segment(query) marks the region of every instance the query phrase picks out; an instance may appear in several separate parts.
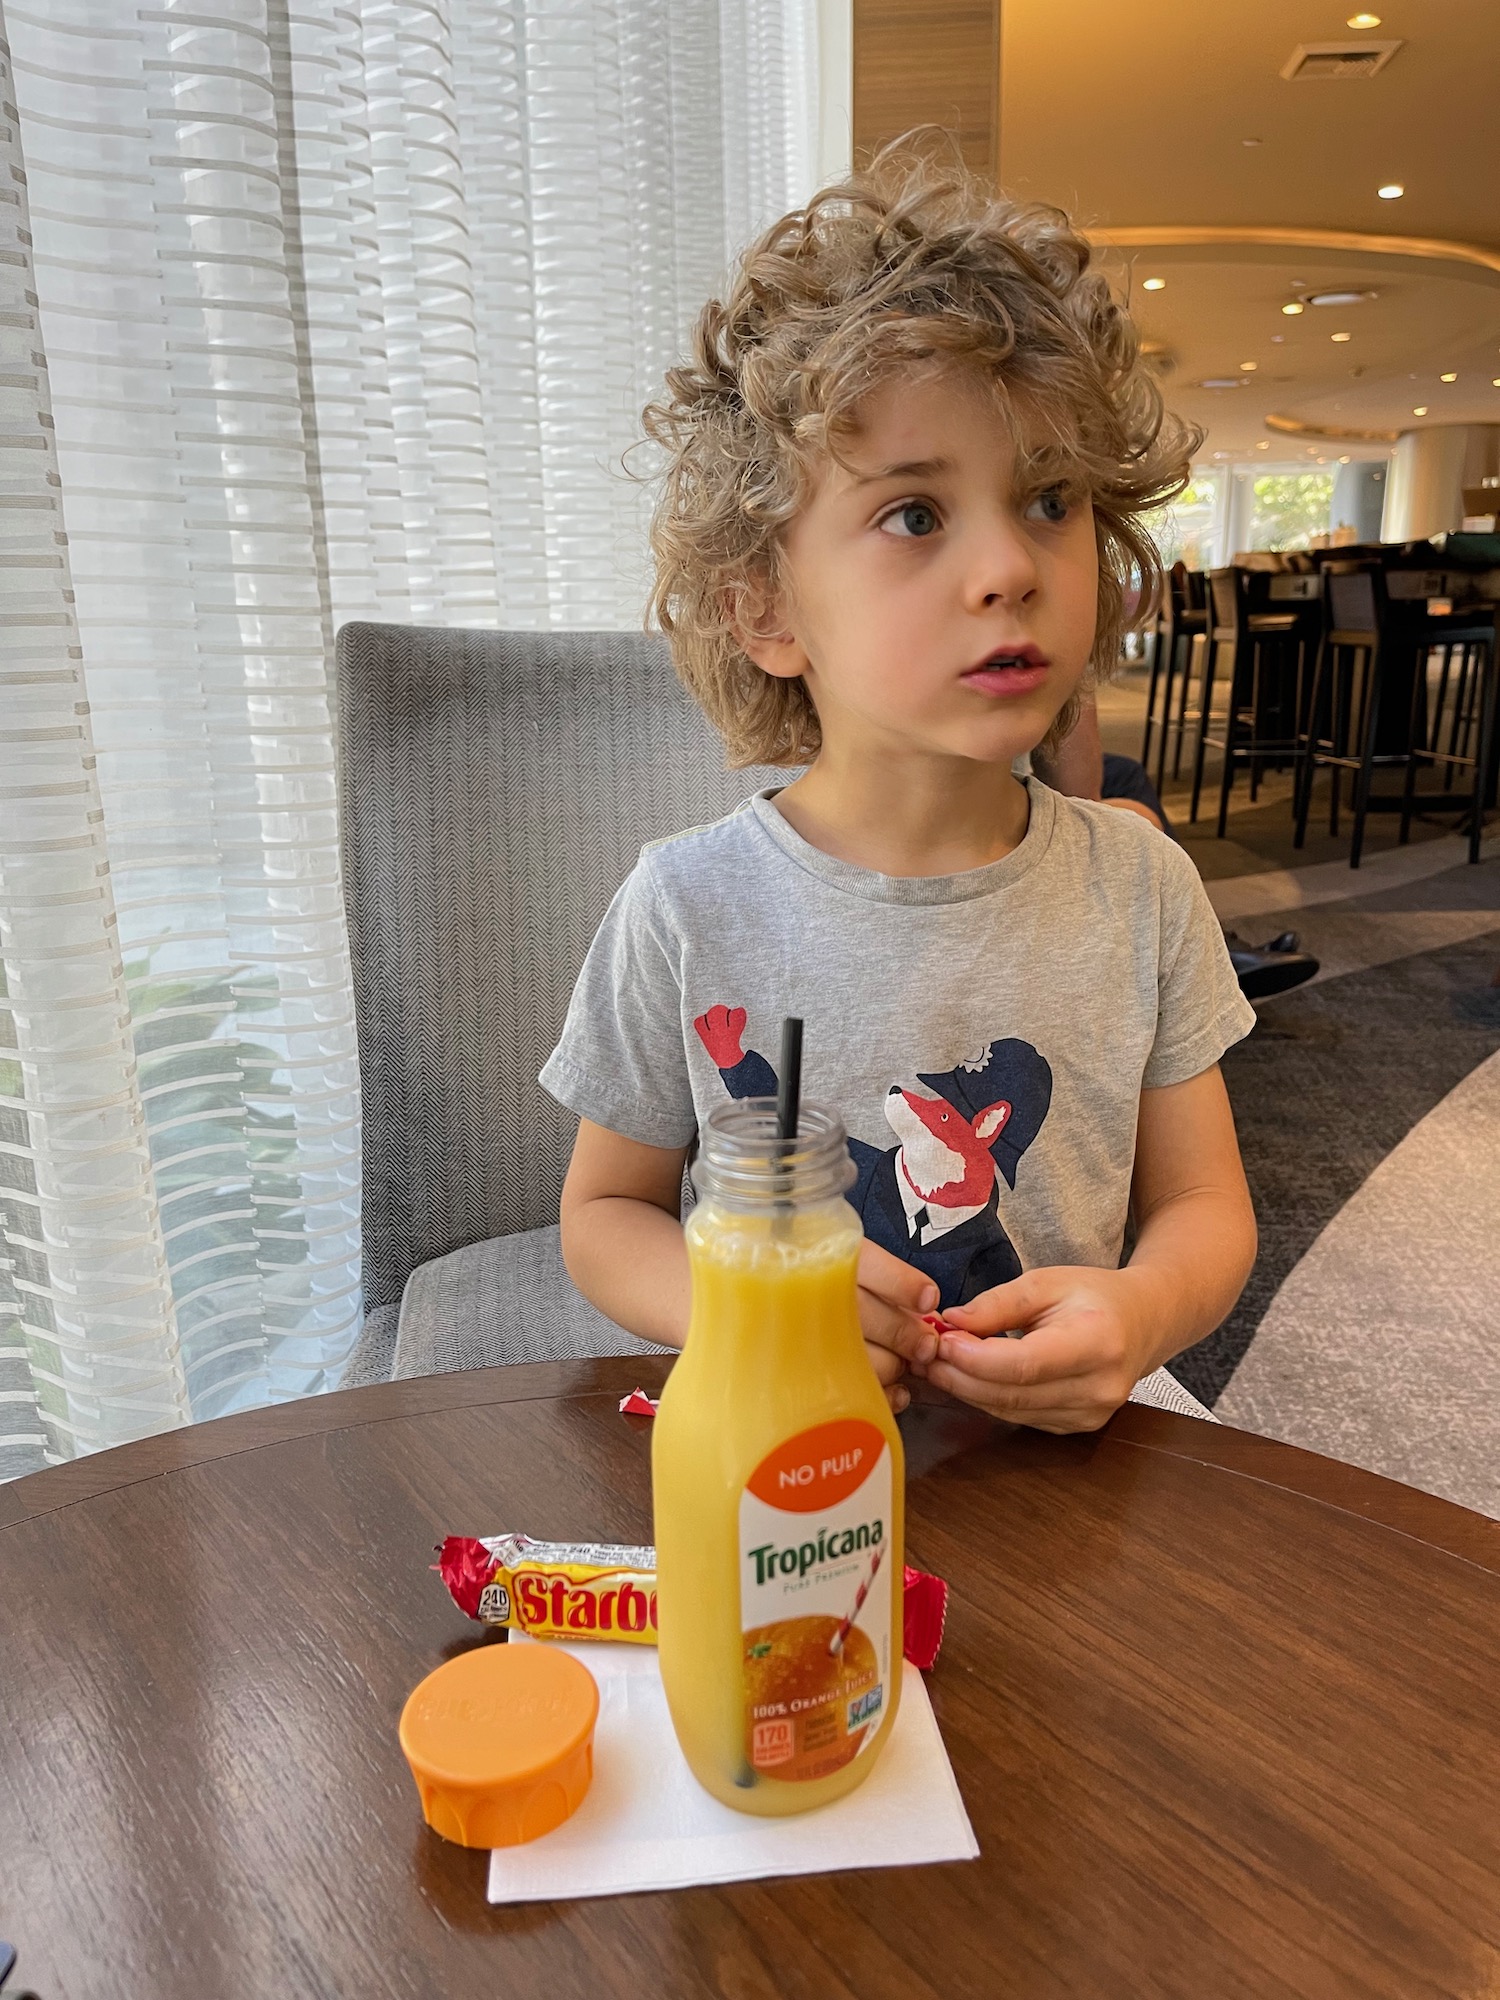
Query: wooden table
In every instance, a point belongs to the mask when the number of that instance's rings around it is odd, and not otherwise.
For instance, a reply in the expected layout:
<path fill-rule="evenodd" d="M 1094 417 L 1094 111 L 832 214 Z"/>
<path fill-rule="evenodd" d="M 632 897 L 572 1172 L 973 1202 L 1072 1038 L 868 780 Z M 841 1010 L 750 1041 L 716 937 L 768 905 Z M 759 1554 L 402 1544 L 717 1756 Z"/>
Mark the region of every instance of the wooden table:
<path fill-rule="evenodd" d="M 724 1996 L 736 2000 L 892 1995 L 1085 2000 L 1494 1996 L 1500 1985 L 1500 1525 L 1382 1480 L 1225 1428 L 1128 1408 L 1101 1435 L 1052 1440 L 937 1405 L 908 1412 L 910 1554 L 953 1586 L 945 1649 L 929 1687 L 983 1853 L 978 1863 L 817 1877 L 555 1906 L 487 1907 L 484 1860 L 427 1832 L 395 1739 L 400 1704 L 417 1679 L 476 1637 L 427 1568 L 438 1536 L 518 1526 L 543 1535 L 649 1538 L 648 1425 L 616 1413 L 625 1389 L 660 1384 L 664 1364 L 645 1359 L 494 1370 L 334 1395 L 178 1432 L 0 1487 L 0 1932 L 21 1947 L 18 1980 L 49 2000 L 466 2000 L 471 1996 Z"/>

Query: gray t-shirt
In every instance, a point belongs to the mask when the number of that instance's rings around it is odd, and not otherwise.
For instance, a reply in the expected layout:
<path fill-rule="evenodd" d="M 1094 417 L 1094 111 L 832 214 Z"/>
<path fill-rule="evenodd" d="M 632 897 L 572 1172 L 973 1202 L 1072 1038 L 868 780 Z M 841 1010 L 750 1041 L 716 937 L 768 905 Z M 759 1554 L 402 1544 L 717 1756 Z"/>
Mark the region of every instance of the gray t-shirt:
<path fill-rule="evenodd" d="M 1254 1025 L 1209 902 L 1186 852 L 1135 814 L 1059 795 L 1031 777 L 1029 828 L 1010 855 L 978 869 L 944 877 L 892 878 L 836 860 L 802 840 L 764 792 L 722 821 L 648 845 L 605 916 L 576 985 L 561 1040 L 539 1076 L 543 1086 L 575 1113 L 647 1145 L 681 1148 L 724 1098 L 772 1095 L 782 1016 L 805 1019 L 803 1092 L 842 1113 L 859 1178 L 850 1195 L 871 1239 L 931 1274 L 950 1306 L 1039 1264 L 1117 1265 L 1127 1218 L 1140 1090 L 1185 1081 L 1210 1067 Z"/>

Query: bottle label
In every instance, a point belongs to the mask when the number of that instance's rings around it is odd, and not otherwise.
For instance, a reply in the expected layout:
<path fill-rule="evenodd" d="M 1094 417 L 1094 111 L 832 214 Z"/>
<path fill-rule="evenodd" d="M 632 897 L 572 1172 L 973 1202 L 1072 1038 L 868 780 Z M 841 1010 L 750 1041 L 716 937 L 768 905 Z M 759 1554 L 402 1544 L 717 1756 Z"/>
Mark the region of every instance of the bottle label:
<path fill-rule="evenodd" d="M 747 1761 L 755 1771 L 787 1781 L 820 1779 L 844 1767 L 872 1743 L 886 1702 L 890 1671 L 892 1580 L 900 1562 L 890 1549 L 892 1484 L 891 1454 L 881 1430 L 865 1420 L 840 1419 L 795 1434 L 759 1463 L 742 1493 L 739 1513 L 740 1590 Z"/>

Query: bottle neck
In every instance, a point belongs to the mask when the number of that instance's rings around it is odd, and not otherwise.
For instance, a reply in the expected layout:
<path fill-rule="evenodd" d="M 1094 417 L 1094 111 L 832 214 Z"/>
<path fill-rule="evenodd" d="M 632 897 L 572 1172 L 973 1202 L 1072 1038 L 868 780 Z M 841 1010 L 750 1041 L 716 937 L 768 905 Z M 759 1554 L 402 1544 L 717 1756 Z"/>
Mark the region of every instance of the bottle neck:
<path fill-rule="evenodd" d="M 692 1176 L 700 1195 L 723 1210 L 774 1216 L 783 1220 L 803 1209 L 836 1203 L 856 1177 L 842 1121 L 831 1108 L 807 1101 L 801 1106 L 796 1137 L 779 1137 L 775 1099 L 753 1098 L 717 1106 L 703 1129 L 701 1151 Z"/>

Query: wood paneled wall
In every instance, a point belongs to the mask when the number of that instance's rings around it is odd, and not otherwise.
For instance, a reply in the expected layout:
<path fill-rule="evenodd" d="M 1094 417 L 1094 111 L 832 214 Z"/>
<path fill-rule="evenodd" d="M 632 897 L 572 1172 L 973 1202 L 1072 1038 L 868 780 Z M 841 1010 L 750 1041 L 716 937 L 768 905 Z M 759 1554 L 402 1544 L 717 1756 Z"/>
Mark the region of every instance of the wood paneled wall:
<path fill-rule="evenodd" d="M 853 146 L 855 163 L 862 164 L 878 146 L 918 123 L 936 122 L 956 134 L 966 163 L 975 171 L 994 177 L 999 155 L 1000 0 L 853 0 Z"/>

